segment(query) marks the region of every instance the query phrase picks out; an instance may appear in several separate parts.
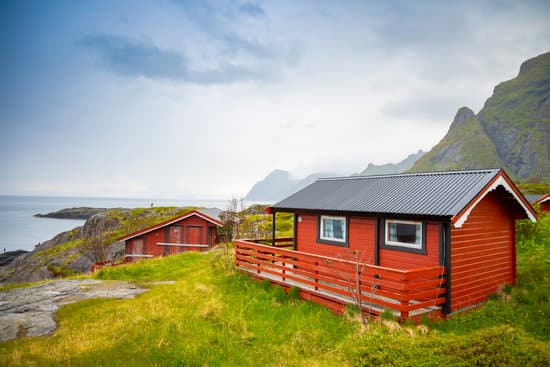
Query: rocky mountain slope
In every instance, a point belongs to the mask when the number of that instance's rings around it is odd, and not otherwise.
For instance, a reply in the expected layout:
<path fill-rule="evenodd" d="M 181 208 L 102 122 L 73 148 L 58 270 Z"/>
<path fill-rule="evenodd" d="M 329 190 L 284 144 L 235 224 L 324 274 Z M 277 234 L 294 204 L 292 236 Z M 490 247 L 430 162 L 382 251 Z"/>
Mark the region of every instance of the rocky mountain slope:
<path fill-rule="evenodd" d="M 550 52 L 525 61 L 521 66 L 518 76 L 495 87 L 493 94 L 476 116 L 467 106 L 459 109 L 445 137 L 429 152 L 416 162 L 411 171 L 415 172 L 439 170 L 502 167 L 515 179 L 521 181 L 550 181 Z"/>

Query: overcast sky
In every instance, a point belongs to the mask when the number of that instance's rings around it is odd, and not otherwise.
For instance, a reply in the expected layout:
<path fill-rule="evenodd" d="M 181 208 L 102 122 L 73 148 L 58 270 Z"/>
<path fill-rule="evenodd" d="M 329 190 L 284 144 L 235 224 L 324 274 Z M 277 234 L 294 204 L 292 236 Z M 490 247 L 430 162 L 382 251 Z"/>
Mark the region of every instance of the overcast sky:
<path fill-rule="evenodd" d="M 2 1 L 0 8 L 0 194 L 69 195 L 131 197 L 220 199 L 243 196 L 254 183 L 276 168 L 286 169 L 298 177 L 319 171 L 349 174 L 363 170 L 369 162 L 379 163 L 396 162 L 419 149 L 428 150 L 443 137 L 457 109 L 465 105 L 478 112 L 496 84 L 515 77 L 522 61 L 550 50 L 550 1 L 217 1 Z"/>

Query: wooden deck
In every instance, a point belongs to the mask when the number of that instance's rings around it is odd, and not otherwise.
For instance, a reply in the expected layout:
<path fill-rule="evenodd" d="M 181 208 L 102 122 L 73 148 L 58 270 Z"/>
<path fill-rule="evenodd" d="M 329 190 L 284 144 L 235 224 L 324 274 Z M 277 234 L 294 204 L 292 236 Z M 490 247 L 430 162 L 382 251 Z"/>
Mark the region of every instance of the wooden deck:
<path fill-rule="evenodd" d="M 445 267 L 439 267 L 405 270 L 386 268 L 342 259 L 320 256 L 242 240 L 235 240 L 236 268 L 260 279 L 265 279 L 282 286 L 299 288 L 301 297 L 326 306 L 337 312 L 342 312 L 348 304 L 360 304 L 363 311 L 378 315 L 387 309 L 402 320 L 440 312 L 441 305 L 445 302 Z"/>

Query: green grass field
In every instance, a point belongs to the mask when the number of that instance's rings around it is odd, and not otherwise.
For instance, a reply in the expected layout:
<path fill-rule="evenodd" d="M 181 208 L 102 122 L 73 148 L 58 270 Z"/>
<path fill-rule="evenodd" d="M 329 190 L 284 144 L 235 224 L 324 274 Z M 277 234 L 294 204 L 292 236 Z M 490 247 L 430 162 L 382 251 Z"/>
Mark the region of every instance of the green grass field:
<path fill-rule="evenodd" d="M 250 366 L 431 366 L 550 366 L 550 258 L 547 231 L 548 217 L 532 232 L 539 234 L 518 244 L 518 286 L 505 288 L 502 294 L 492 296 L 485 306 L 475 311 L 440 322 L 426 324 L 422 331 L 410 323 L 394 328 L 375 321 L 363 330 L 357 316 L 350 312 L 337 316 L 321 306 L 300 300 L 278 288 L 228 269 L 222 252 L 190 253 L 102 270 L 95 276 L 100 279 L 115 279 L 132 281 L 151 289 L 137 298 L 124 300 L 100 299 L 83 301 L 62 307 L 57 314 L 58 327 L 52 336 L 22 338 L 0 344 L 0 366 L 217 366 L 221 365 Z M 174 285 L 150 285 L 151 281 L 176 280 Z"/>

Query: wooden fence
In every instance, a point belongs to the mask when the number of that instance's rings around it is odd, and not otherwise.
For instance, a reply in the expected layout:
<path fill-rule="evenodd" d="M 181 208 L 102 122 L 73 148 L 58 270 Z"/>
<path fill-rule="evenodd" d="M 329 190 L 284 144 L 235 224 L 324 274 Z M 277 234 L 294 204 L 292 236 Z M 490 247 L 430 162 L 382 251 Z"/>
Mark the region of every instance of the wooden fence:
<path fill-rule="evenodd" d="M 236 267 L 258 278 L 266 279 L 288 287 L 298 287 L 302 297 L 323 304 L 331 303 L 340 307 L 330 307 L 336 310 L 343 310 L 346 304 L 352 303 L 356 305 L 360 304 L 363 311 L 379 315 L 385 310 L 389 310 L 403 319 L 438 310 L 445 301 L 445 268 L 440 266 L 407 270 L 402 270 L 371 265 L 344 259 L 325 257 L 236 239 L 235 244 Z"/>

